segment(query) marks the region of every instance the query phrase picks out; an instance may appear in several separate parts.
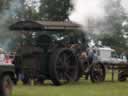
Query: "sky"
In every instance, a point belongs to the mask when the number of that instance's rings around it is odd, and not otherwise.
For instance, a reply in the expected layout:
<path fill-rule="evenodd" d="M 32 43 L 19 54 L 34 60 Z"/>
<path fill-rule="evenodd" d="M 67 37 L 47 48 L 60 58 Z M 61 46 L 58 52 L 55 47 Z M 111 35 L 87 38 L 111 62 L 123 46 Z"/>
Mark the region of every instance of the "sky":
<path fill-rule="evenodd" d="M 33 6 L 34 6 L 37 11 L 39 11 L 40 1 L 41 0 L 26 0 L 25 4 L 29 5 L 30 7 Z"/>
<path fill-rule="evenodd" d="M 128 0 L 121 0 L 121 3 L 124 8 L 126 13 L 128 14 Z"/>
<path fill-rule="evenodd" d="M 69 19 L 74 22 L 79 24 L 86 29 L 89 28 L 89 23 L 90 19 L 92 23 L 93 21 L 92 25 L 91 23 L 92 27 L 94 23 L 95 26 L 95 23 L 101 21 L 99 22 L 103 22 L 107 19 L 106 18 L 109 14 L 108 15 L 105 9 L 105 6 L 111 2 L 114 1 L 118 1 L 116 0 L 70 0 L 72 5 L 73 5 L 73 9 L 69 15 Z M 121 4 L 124 9 L 125 12 L 128 17 L 128 0 L 121 0 Z"/>
<path fill-rule="evenodd" d="M 40 3 L 40 0 L 26 0 L 26 3 L 30 6 L 34 5 L 39 6 L 40 5 L 39 1 Z"/>

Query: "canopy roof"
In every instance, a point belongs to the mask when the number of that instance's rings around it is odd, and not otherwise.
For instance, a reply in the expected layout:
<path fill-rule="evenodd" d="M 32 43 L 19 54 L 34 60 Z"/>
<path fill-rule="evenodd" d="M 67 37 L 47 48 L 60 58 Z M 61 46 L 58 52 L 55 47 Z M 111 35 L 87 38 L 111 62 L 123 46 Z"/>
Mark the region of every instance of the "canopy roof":
<path fill-rule="evenodd" d="M 67 29 L 68 30 L 79 29 L 79 25 L 77 24 L 71 23 L 73 22 L 69 22 L 55 21 L 20 21 L 16 22 L 16 23 L 11 25 L 10 28 L 10 30 L 63 30 Z"/>

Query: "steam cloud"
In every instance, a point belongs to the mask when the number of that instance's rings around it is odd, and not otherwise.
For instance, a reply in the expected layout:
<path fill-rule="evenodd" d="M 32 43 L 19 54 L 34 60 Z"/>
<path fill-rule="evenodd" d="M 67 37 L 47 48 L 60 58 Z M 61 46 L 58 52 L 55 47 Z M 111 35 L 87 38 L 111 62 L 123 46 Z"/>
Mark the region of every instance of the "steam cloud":
<path fill-rule="evenodd" d="M 73 5 L 73 9 L 70 14 L 69 17 L 70 20 L 76 23 L 81 24 L 84 29 L 86 29 L 86 31 L 90 31 L 89 29 L 89 27 L 91 27 L 94 29 L 90 30 L 94 32 L 95 33 L 99 33 L 97 32 L 101 33 L 101 31 L 107 32 L 111 33 L 112 27 L 111 29 L 111 24 L 108 24 L 110 23 L 105 21 L 109 16 L 108 11 L 107 13 L 105 7 L 109 5 L 110 4 L 112 3 L 110 2 L 117 2 L 117 1 L 121 2 L 121 4 L 124 9 L 124 11 L 127 15 L 128 17 L 128 0 L 71 0 L 71 4 Z M 112 9 L 108 9 L 109 13 L 113 13 L 114 8 Z M 120 11 L 118 11 L 117 14 L 112 14 L 115 15 L 115 16 L 120 14 Z M 96 25 L 98 21 L 98 24 L 100 21 L 100 25 Z"/>
<path fill-rule="evenodd" d="M 21 11 L 22 5 L 21 7 L 21 2 L 20 1 L 22 0 L 13 0 L 9 2 L 9 5 L 3 5 L 3 9 L 0 13 L 0 19 L 1 17 L 0 24 L 0 47 L 6 50 L 11 49 L 9 47 L 11 46 L 8 44 L 12 42 L 12 39 L 16 38 L 15 37 L 15 35 L 11 32 L 8 30 L 8 26 L 9 26 L 10 19 L 13 20 L 14 20 L 15 17 L 16 19 L 17 13 L 20 9 Z"/>
<path fill-rule="evenodd" d="M 72 4 L 74 8 L 69 17 L 71 21 L 75 22 L 82 25 L 82 26 L 87 27 L 88 27 L 88 22 L 89 20 L 93 20 L 94 22 L 99 20 L 103 20 L 106 15 L 106 13 L 104 9 L 105 3 L 106 5 L 105 1 L 107 0 L 71 0 L 71 4 Z"/>
<path fill-rule="evenodd" d="M 69 19 L 72 21 L 82 25 L 87 31 L 90 25 L 95 25 L 95 23 L 101 21 L 99 22 L 103 22 L 107 16 L 108 14 L 106 12 L 104 7 L 105 7 L 108 2 L 116 1 L 118 0 L 71 0 L 71 4 L 73 5 L 73 9 L 70 14 Z M 11 42 L 13 37 L 15 37 L 13 33 L 11 33 L 8 29 L 7 31 L 8 27 L 8 22 L 9 20 L 17 17 L 17 11 L 22 11 L 23 6 L 22 5 L 22 0 L 8 0 L 10 1 L 9 6 L 7 9 L 5 4 L 5 8 L 0 12 L 0 19 L 1 17 L 0 24 L 0 47 L 3 47 L 4 49 L 8 49 L 9 45 L 8 47 L 9 42 Z M 121 5 L 122 5 L 124 9 L 128 16 L 128 0 L 121 0 Z M 101 29 L 103 30 L 105 29 L 106 31 L 105 27 L 110 27 L 106 25 L 105 26 L 101 26 Z M 94 30 L 98 32 L 100 30 L 97 28 L 93 30 L 94 32 Z M 36 0 L 34 1 L 38 1 L 40 0 Z M 4 40 L 4 44 L 3 42 Z M 91 24 L 90 23 L 91 21 Z"/>
<path fill-rule="evenodd" d="M 73 5 L 73 9 L 70 14 L 69 17 L 70 20 L 76 23 L 80 24 L 86 33 L 88 32 L 88 34 L 85 34 L 90 36 L 91 33 L 91 35 L 90 39 L 95 40 L 95 36 L 96 35 L 98 35 L 102 33 L 106 33 L 110 35 L 113 31 L 113 27 L 111 23 L 111 21 L 107 21 L 109 17 L 109 15 L 114 17 L 115 16 L 120 17 L 121 14 L 120 13 L 121 11 L 120 6 L 118 12 L 116 10 L 116 13 L 113 5 L 110 5 L 115 2 L 115 3 L 118 2 L 120 3 L 124 10 L 123 10 L 127 15 L 128 17 L 128 0 L 71 0 L 71 4 Z M 112 6 L 113 6 L 113 9 L 111 6 L 107 11 L 106 9 L 109 5 Z M 124 22 L 128 25 L 128 21 L 123 20 L 125 21 Z M 118 18 L 116 22 L 119 22 Z M 114 11 L 115 13 L 113 13 Z M 92 34 L 96 34 L 94 35 Z M 122 23 L 123 25 L 123 22 Z"/>
<path fill-rule="evenodd" d="M 122 5 L 124 9 L 126 14 L 128 15 L 128 0 L 121 0 L 121 5 Z"/>

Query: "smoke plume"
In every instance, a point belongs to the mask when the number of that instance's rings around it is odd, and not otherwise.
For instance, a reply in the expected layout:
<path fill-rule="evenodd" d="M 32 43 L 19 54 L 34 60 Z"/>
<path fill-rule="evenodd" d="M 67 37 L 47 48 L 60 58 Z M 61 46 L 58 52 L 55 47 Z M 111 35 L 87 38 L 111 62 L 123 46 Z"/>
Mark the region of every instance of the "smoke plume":
<path fill-rule="evenodd" d="M 71 0 L 71 4 L 73 5 L 73 9 L 70 13 L 69 18 L 70 20 L 76 23 L 81 24 L 83 29 L 90 34 L 94 33 L 95 35 L 99 34 L 98 35 L 106 33 L 110 35 L 112 34 L 110 33 L 117 31 L 118 29 L 116 30 L 114 26 L 112 22 L 116 23 L 114 24 L 120 23 L 120 26 L 126 20 L 122 18 L 124 17 L 124 12 L 128 15 L 128 0 Z M 128 25 L 128 22 L 127 23 Z"/>
<path fill-rule="evenodd" d="M 11 43 L 13 38 L 14 39 L 15 38 L 15 34 L 14 33 L 9 31 L 8 28 L 8 27 L 12 22 L 12 21 L 16 22 L 14 21 L 17 17 L 17 11 L 18 13 L 21 9 L 22 8 L 21 3 L 22 2 L 19 2 L 23 0 L 10 0 L 9 1 L 7 0 L 7 2 L 9 2 L 9 4 L 7 3 L 8 4 L 3 5 L 3 8 L 1 12 L 0 13 L 0 20 L 1 18 L 0 23 L 0 47 L 6 50 L 9 49 L 10 46 L 9 45 L 10 41 Z"/>
<path fill-rule="evenodd" d="M 104 18 L 106 15 L 104 8 L 106 0 L 71 0 L 71 4 L 73 5 L 73 9 L 69 17 L 71 21 L 75 22 L 82 25 L 82 26 L 87 27 L 88 27 L 88 23 L 92 21 L 93 21 L 94 24 L 95 22 L 100 20 L 104 20 Z"/>
<path fill-rule="evenodd" d="M 121 5 L 122 5 L 124 9 L 126 14 L 128 15 L 128 0 L 121 0 Z"/>

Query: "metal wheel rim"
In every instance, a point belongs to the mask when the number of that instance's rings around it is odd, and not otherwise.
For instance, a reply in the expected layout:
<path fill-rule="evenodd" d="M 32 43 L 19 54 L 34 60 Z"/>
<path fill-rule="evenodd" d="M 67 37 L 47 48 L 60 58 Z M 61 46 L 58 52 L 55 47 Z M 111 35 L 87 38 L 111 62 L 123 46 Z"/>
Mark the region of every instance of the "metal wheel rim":
<path fill-rule="evenodd" d="M 94 65 L 93 66 L 92 73 L 94 80 L 98 82 L 98 81 L 102 81 L 104 76 L 104 72 L 102 67 L 101 64 L 96 64 Z"/>
<path fill-rule="evenodd" d="M 77 72 L 77 65 L 75 61 L 76 61 L 75 58 L 76 57 L 72 55 L 74 54 L 70 54 L 70 55 L 66 53 L 62 52 L 64 53 L 61 53 L 57 60 L 56 67 L 56 73 L 57 77 L 60 81 L 61 82 L 74 81 L 72 80 L 76 77 L 74 77 L 75 75 L 73 74 L 77 74 L 74 72 Z"/>

